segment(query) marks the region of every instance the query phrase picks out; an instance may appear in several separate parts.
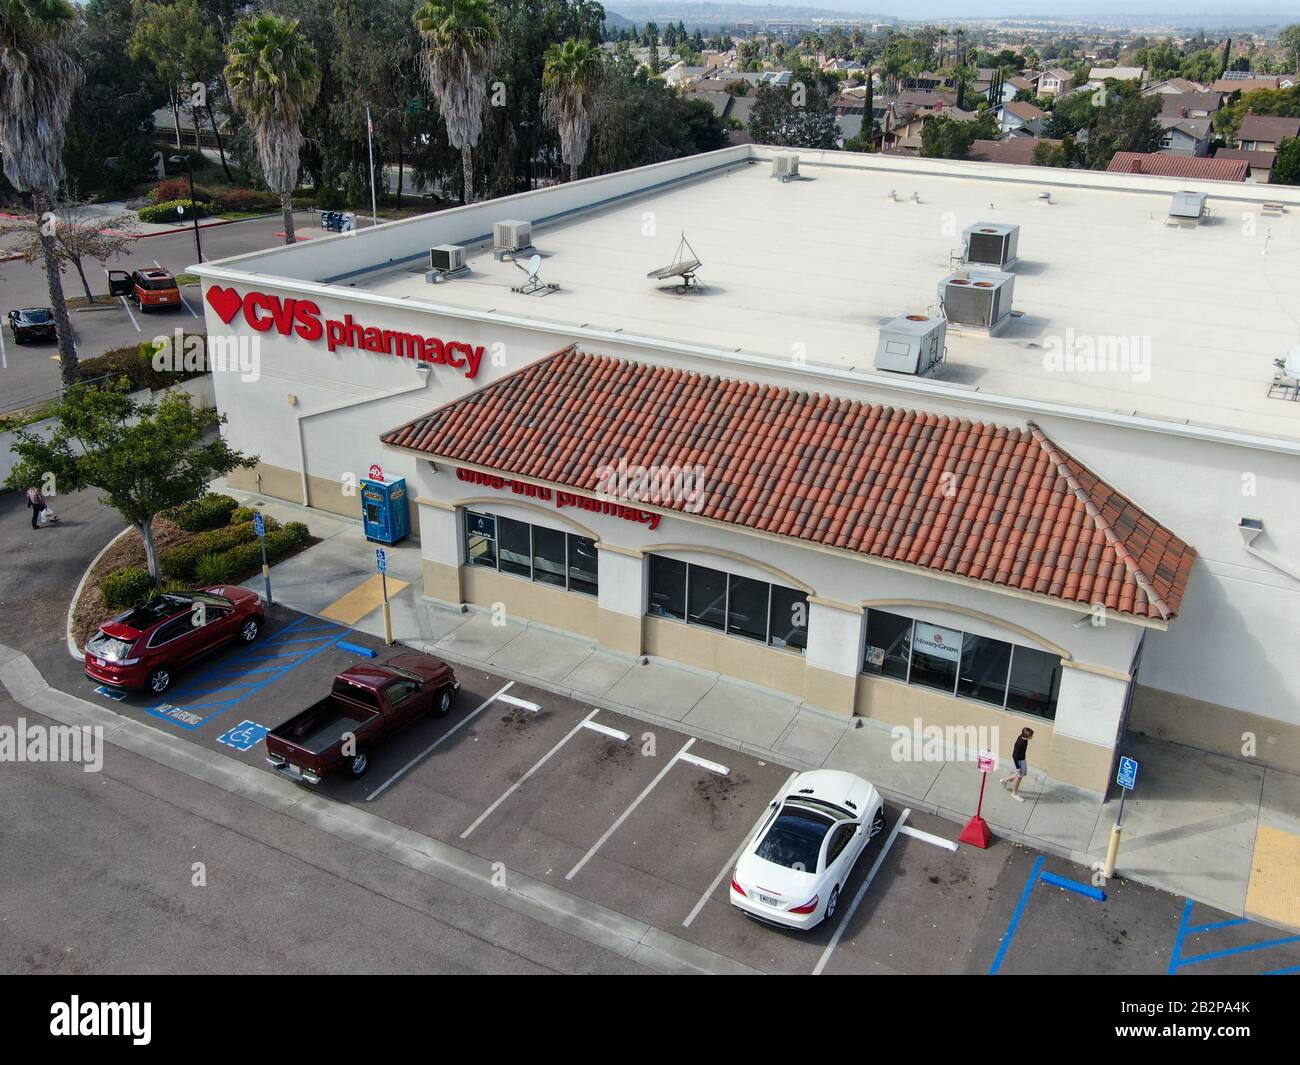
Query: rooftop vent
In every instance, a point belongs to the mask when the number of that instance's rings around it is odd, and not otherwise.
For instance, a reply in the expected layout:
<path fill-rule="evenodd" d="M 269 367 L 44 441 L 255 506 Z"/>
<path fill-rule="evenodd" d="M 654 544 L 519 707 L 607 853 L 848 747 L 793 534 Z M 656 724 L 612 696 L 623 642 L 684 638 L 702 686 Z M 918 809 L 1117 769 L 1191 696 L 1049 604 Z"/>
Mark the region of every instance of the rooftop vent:
<path fill-rule="evenodd" d="M 1206 193 L 1184 190 L 1173 194 L 1169 212 L 1169 218 L 1174 220 L 1198 222 L 1206 214 Z"/>
<path fill-rule="evenodd" d="M 874 363 L 876 369 L 919 376 L 926 376 L 937 372 L 944 362 L 946 351 L 946 322 L 943 318 L 918 314 L 896 317 L 881 327 Z"/>
<path fill-rule="evenodd" d="M 465 258 L 465 247 L 452 244 L 445 244 L 430 248 L 430 269 L 425 279 L 433 283 L 469 272 Z"/>
<path fill-rule="evenodd" d="M 1013 291 L 1015 278 L 1013 274 L 991 270 L 983 272 L 963 272 L 951 274 L 939 282 L 938 291 L 945 316 L 950 323 L 984 329 L 994 336 L 1009 323 L 1012 311 Z"/>
<path fill-rule="evenodd" d="M 493 252 L 512 254 L 532 247 L 531 222 L 514 219 L 507 219 L 493 223 Z"/>
<path fill-rule="evenodd" d="M 965 258 L 969 264 L 987 265 L 1002 270 L 1013 264 L 1018 258 L 1018 238 L 1019 226 L 1015 224 L 980 222 L 964 230 Z"/>
<path fill-rule="evenodd" d="M 799 155 L 791 153 L 782 153 L 774 156 L 772 160 L 772 171 L 771 176 L 785 182 L 798 178 L 799 174 Z"/>

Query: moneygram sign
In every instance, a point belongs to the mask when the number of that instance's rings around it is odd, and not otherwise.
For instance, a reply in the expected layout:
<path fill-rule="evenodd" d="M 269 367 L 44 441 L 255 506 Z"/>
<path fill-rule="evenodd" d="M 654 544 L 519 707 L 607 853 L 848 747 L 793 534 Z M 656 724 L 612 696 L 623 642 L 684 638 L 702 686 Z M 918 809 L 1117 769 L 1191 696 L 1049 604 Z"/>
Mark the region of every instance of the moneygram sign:
<path fill-rule="evenodd" d="M 236 289 L 213 285 L 206 290 L 206 302 L 227 326 L 241 314 L 248 327 L 258 333 L 276 332 L 284 336 L 295 336 L 307 342 L 325 342 L 330 353 L 342 348 L 351 348 L 459 369 L 468 378 L 477 377 L 482 361 L 485 347 L 408 332 L 363 325 L 347 313 L 342 319 L 324 319 L 319 305 L 312 300 L 278 296 L 251 291 L 241 295 Z"/>

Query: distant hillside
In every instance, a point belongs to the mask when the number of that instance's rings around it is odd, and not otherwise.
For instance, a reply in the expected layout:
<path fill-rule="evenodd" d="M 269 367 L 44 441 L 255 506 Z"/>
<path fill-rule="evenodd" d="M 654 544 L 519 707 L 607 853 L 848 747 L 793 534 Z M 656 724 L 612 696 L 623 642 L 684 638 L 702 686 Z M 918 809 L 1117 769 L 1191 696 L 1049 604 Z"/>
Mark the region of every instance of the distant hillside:
<path fill-rule="evenodd" d="M 606 6 L 606 22 L 620 29 L 634 24 L 641 28 L 648 21 L 655 21 L 661 26 L 671 22 L 684 22 L 689 30 L 735 24 L 739 21 L 796 21 L 816 19 L 859 19 L 864 22 L 893 22 L 890 16 L 878 15 L 815 7 L 776 5 L 761 5 L 719 2 L 679 2 L 675 0 L 617 0 L 617 12 Z"/>

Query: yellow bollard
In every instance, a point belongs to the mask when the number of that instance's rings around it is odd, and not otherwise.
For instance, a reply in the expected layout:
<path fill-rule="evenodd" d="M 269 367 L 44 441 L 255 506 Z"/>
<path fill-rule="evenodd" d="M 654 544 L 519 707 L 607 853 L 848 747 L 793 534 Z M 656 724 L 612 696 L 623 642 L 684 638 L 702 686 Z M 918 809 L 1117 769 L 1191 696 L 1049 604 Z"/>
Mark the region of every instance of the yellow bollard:
<path fill-rule="evenodd" d="M 1112 827 L 1106 860 L 1103 873 L 1108 880 L 1114 876 L 1115 868 L 1122 830 L 1118 823 Z"/>

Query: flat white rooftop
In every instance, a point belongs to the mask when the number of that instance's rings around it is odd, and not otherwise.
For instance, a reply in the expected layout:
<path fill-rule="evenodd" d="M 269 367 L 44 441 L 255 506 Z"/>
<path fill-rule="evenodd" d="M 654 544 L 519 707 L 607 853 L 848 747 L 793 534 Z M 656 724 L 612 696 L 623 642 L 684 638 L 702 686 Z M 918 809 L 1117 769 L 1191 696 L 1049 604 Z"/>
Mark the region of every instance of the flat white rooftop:
<path fill-rule="evenodd" d="M 1300 403 L 1267 397 L 1275 359 L 1300 344 L 1300 207 L 1279 216 L 1262 215 L 1258 203 L 1225 199 L 1250 187 L 1204 182 L 1213 216 L 1193 230 L 1165 226 L 1170 195 L 1105 187 L 1116 175 L 1037 170 L 1050 185 L 1027 179 L 1026 169 L 909 160 L 847 167 L 817 165 L 805 154 L 801 180 L 780 183 L 765 160 L 744 162 L 534 227 L 534 243 L 544 259 L 540 277 L 561 289 L 543 297 L 512 293 L 525 274 L 480 244 L 469 255 L 470 274 L 435 286 L 424 280 L 425 263 L 410 262 L 336 282 L 383 295 L 440 307 L 502 313 L 573 328 L 587 327 L 872 374 L 879 326 L 900 313 L 938 313 L 937 288 L 968 225 L 987 221 L 1020 224 L 1014 303 L 1018 316 L 997 338 L 949 326 L 947 363 L 937 379 L 995 394 L 1187 422 L 1268 436 L 1300 439 Z M 645 275 L 672 262 L 683 231 L 701 260 L 699 288 L 683 295 Z M 1062 369 L 1047 357 L 1070 337 L 1128 357 L 1096 369 Z M 500 201 L 499 218 L 520 217 L 524 199 Z M 256 270 L 255 255 L 237 265 Z M 1038 198 L 1051 187 L 1051 204 Z"/>

